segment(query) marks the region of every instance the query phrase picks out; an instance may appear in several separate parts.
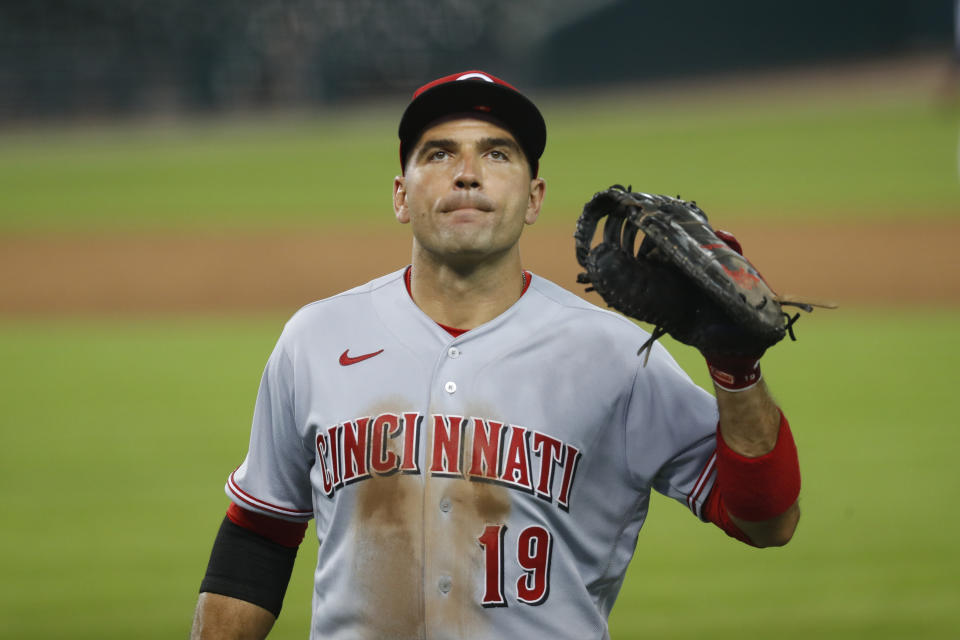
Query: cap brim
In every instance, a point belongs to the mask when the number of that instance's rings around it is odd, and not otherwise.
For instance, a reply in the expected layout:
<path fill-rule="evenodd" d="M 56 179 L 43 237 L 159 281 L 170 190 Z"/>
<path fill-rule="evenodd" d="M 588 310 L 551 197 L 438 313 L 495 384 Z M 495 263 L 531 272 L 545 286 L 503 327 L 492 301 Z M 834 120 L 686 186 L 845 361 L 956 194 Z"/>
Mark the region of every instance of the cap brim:
<path fill-rule="evenodd" d="M 409 104 L 400 121 L 399 136 L 401 143 L 401 152 L 404 156 L 411 151 L 428 125 L 442 117 L 453 114 L 474 112 L 491 116 L 502 122 L 517 140 L 531 165 L 535 165 L 544 151 L 546 140 L 546 125 L 541 113 L 531 101 L 517 91 L 501 85 L 478 79 L 470 79 L 445 83 L 426 90 Z"/>

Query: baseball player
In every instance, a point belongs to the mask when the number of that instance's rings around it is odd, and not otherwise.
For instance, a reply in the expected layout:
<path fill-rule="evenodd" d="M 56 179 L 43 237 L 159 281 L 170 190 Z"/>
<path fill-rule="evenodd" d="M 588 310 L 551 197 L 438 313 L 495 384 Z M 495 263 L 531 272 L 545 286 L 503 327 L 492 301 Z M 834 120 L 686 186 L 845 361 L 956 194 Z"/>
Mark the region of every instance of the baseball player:
<path fill-rule="evenodd" d="M 437 79 L 416 91 L 399 124 L 401 174 L 393 182 L 394 216 L 412 229 L 412 264 L 334 297 L 307 305 L 291 317 L 267 363 L 255 405 L 248 455 L 225 483 L 231 502 L 214 544 L 193 625 L 193 638 L 264 638 L 278 616 L 296 552 L 310 518 L 315 520 L 320 549 L 316 560 L 311 638 L 329 640 L 383 639 L 608 638 L 607 622 L 645 518 L 652 489 L 680 501 L 697 517 L 754 546 L 782 545 L 791 538 L 798 519 L 799 469 L 788 423 L 766 390 L 756 358 L 710 361 L 716 397 L 696 386 L 657 342 L 645 363 L 636 353 L 650 334 L 619 314 L 597 308 L 523 267 L 517 244 L 523 228 L 537 221 L 546 189 L 538 164 L 546 142 L 546 125 L 537 107 L 511 85 L 485 72 L 471 71 Z"/>

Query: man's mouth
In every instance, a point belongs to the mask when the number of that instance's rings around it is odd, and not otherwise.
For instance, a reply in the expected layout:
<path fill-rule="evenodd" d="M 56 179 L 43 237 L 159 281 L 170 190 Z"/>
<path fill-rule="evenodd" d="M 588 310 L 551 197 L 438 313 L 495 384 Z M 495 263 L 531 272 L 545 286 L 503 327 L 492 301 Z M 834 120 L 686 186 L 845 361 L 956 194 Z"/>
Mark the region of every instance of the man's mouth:
<path fill-rule="evenodd" d="M 439 209 L 442 213 L 465 212 L 473 211 L 478 212 L 489 212 L 495 209 L 493 202 L 485 196 L 479 195 L 465 196 L 459 195 L 455 195 L 446 198 L 441 201 Z"/>

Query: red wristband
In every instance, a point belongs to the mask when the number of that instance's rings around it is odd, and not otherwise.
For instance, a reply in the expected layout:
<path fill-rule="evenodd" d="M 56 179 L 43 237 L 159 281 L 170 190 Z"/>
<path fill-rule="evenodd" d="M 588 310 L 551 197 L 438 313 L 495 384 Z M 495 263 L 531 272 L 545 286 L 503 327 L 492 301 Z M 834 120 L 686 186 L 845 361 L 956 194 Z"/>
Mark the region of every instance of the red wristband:
<path fill-rule="evenodd" d="M 706 360 L 710 375 L 716 385 L 726 391 L 735 392 L 743 391 L 757 385 L 762 377 L 758 359 L 750 356 L 712 356 Z"/>
<path fill-rule="evenodd" d="M 755 458 L 749 458 L 736 453 L 726 445 L 718 429 L 717 438 L 717 483 L 722 493 L 723 502 L 730 513 L 738 518 L 749 521 L 764 521 L 782 514 L 797 500 L 800 491 L 801 479 L 796 446 L 786 418 L 781 412 L 780 427 L 776 444 L 771 452 Z"/>

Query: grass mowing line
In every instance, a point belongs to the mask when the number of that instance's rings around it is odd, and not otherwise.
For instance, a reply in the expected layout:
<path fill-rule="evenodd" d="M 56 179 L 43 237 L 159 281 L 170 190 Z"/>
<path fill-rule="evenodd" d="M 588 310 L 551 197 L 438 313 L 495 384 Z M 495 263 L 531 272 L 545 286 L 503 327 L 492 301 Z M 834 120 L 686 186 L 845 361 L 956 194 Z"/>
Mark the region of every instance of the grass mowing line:
<path fill-rule="evenodd" d="M 210 544 L 226 504 L 221 484 L 244 454 L 258 377 L 285 318 L 267 316 L 255 319 L 120 320 L 81 324 L 64 321 L 0 322 L 0 357 L 6 365 L 2 375 L 0 473 L 7 516 L 0 532 L 0 559 L 6 578 L 0 586 L 0 616 L 10 637 L 145 638 L 185 637 Z M 814 316 L 800 326 L 800 342 L 777 345 L 764 359 L 764 371 L 794 425 L 804 473 L 803 516 L 797 538 L 785 549 L 757 551 L 740 546 L 709 525 L 698 524 L 682 506 L 657 496 L 611 622 L 613 637 L 740 638 L 743 629 L 789 622 L 778 638 L 949 637 L 958 626 L 955 542 L 957 483 L 953 459 L 960 437 L 954 427 L 959 408 L 952 372 L 960 347 L 953 338 L 960 311 L 866 313 L 843 310 Z M 271 638 L 301 638 L 306 634 L 316 543 L 303 546 L 283 614 Z M 708 381 L 701 358 L 690 348 L 668 345 L 700 384 Z"/>
<path fill-rule="evenodd" d="M 558 101 L 550 118 L 550 139 L 542 167 L 549 184 L 544 219 L 548 224 L 580 209 L 592 193 L 620 180 L 647 191 L 684 195 L 697 200 L 709 211 L 732 217 L 805 216 L 833 219 L 847 210 L 849 216 L 899 216 L 907 196 L 915 217 L 953 217 L 960 208 L 956 161 L 957 117 L 932 107 L 924 95 L 856 103 L 845 100 L 817 104 L 734 106 L 707 104 L 627 109 L 622 104 L 578 101 L 576 111 Z M 295 226 L 347 219 L 389 224 L 391 179 L 398 172 L 395 137 L 396 115 L 393 109 L 364 111 L 364 116 L 329 111 L 317 119 L 156 128 L 126 128 L 87 135 L 19 134 L 0 144 L 0 231 Z"/>

